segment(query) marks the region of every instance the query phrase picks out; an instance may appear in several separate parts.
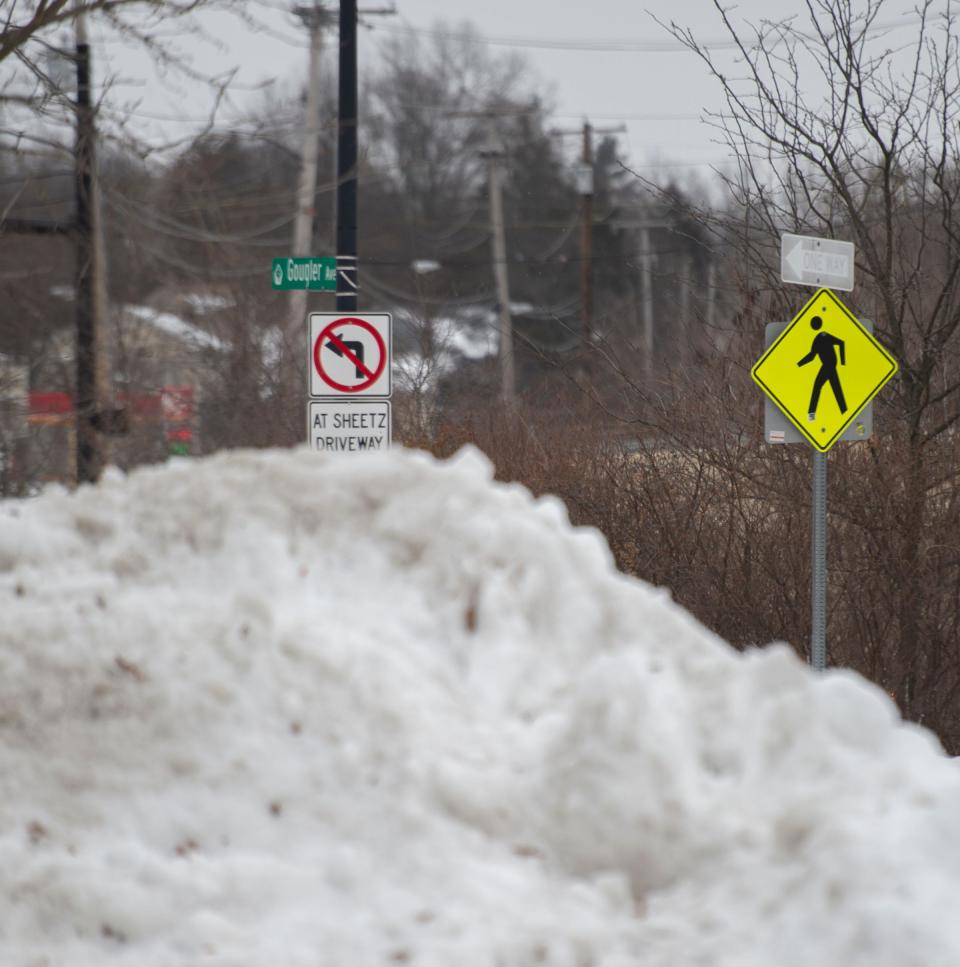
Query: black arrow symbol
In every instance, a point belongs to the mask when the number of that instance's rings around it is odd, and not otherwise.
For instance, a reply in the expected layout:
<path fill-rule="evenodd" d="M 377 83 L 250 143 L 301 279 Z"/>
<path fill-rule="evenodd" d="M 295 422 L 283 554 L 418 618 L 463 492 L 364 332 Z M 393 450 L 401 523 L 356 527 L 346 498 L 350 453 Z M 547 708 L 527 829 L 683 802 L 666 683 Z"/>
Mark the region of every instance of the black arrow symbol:
<path fill-rule="evenodd" d="M 356 357 L 355 362 L 355 379 L 361 379 L 369 374 L 362 366 L 364 362 L 364 344 L 360 341 L 338 339 L 336 343 L 331 339 L 325 346 L 339 357 L 344 358 L 344 348 L 348 350 Z"/>

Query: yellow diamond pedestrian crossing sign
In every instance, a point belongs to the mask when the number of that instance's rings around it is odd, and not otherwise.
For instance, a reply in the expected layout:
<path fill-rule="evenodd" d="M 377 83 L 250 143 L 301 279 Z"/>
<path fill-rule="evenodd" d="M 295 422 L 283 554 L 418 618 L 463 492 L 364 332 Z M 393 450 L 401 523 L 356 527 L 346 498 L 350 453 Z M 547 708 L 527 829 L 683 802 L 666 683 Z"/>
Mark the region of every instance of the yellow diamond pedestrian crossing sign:
<path fill-rule="evenodd" d="M 897 363 L 829 289 L 819 289 L 750 371 L 755 381 L 817 450 L 825 452 L 837 441 L 856 416 L 897 371 Z"/>

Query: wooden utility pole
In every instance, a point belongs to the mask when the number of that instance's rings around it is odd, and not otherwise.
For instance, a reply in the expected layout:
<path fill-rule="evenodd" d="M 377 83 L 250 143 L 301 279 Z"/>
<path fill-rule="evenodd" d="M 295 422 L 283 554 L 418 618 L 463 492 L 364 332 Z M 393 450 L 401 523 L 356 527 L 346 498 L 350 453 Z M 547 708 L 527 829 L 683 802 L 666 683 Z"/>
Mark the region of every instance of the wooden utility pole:
<path fill-rule="evenodd" d="M 504 152 L 497 143 L 492 142 L 480 153 L 488 162 L 488 179 L 493 255 L 493 267 L 496 286 L 499 330 L 499 359 L 501 382 L 501 402 L 509 408 L 515 403 L 515 369 L 512 324 L 510 305 L 505 229 L 502 199 L 502 161 Z"/>
<path fill-rule="evenodd" d="M 594 185 L 593 171 L 592 128 L 589 122 L 585 121 L 583 125 L 582 139 L 581 181 L 579 188 L 582 198 L 581 243 L 581 270 L 580 274 L 583 365 L 588 366 L 588 358 L 592 337 L 592 314 L 593 310 L 592 297 L 592 238 Z"/>
<path fill-rule="evenodd" d="M 688 253 L 680 257 L 680 274 L 679 327 L 679 344 L 677 347 L 676 358 L 684 367 L 692 356 L 690 344 L 692 328 L 690 324 L 691 300 L 691 289 L 693 270 L 693 259 Z"/>
<path fill-rule="evenodd" d="M 584 367 L 588 362 L 588 353 L 593 337 L 593 272 L 592 233 L 594 216 L 593 137 L 594 133 L 607 134 L 623 133 L 626 129 L 624 125 L 596 128 L 585 119 L 581 129 L 553 129 L 551 133 L 561 136 L 572 135 L 580 136 L 582 140 L 581 160 L 577 173 L 577 189 L 582 198 L 581 209 L 580 280 L 581 302 L 581 345 Z"/>
<path fill-rule="evenodd" d="M 497 296 L 497 311 L 499 338 L 500 397 L 506 408 L 515 405 L 516 389 L 514 344 L 510 303 L 505 227 L 502 198 L 504 149 L 491 123 L 487 144 L 479 153 L 487 162 L 493 265 L 493 270 Z M 492 122 L 497 118 L 517 115 L 516 111 L 491 110 L 451 112 L 443 116 L 454 118 L 477 118 Z"/>
<path fill-rule="evenodd" d="M 645 226 L 640 229 L 641 235 L 641 253 L 640 257 L 642 277 L 644 361 L 644 369 L 648 383 L 652 379 L 654 368 L 654 354 L 655 350 L 654 339 L 653 294 L 652 269 L 653 257 L 650 239 L 650 229 Z"/>
<path fill-rule="evenodd" d="M 74 227 L 76 247 L 75 282 L 75 326 L 76 330 L 75 371 L 76 483 L 94 482 L 98 479 L 108 459 L 108 448 L 104 423 L 110 416 L 106 402 L 107 365 L 103 332 L 105 307 L 104 254 L 100 219 L 95 147 L 96 135 L 91 92 L 91 60 L 84 16 L 79 12 L 75 19 L 77 92 L 76 102 L 75 190 L 76 208 Z"/>
<path fill-rule="evenodd" d="M 657 257 L 653 250 L 650 231 L 664 229 L 669 230 L 673 227 L 666 221 L 650 218 L 619 218 L 612 221 L 614 228 L 628 229 L 638 232 L 639 250 L 636 257 L 640 267 L 642 311 L 641 322 L 644 357 L 643 368 L 648 381 L 653 378 L 654 366 L 654 358 L 656 350 L 655 338 L 653 268 Z"/>
<path fill-rule="evenodd" d="M 312 256 L 313 227 L 316 210 L 316 189 L 319 142 L 320 60 L 323 29 L 333 23 L 333 16 L 320 1 L 309 5 L 295 6 L 294 12 L 308 29 L 310 38 L 306 100 L 304 110 L 304 130 L 292 244 L 292 254 L 295 258 Z M 291 346 L 290 355 L 298 368 L 306 358 L 301 345 L 304 341 L 307 298 L 307 289 L 293 289 L 289 292 L 287 336 L 285 344 Z"/>

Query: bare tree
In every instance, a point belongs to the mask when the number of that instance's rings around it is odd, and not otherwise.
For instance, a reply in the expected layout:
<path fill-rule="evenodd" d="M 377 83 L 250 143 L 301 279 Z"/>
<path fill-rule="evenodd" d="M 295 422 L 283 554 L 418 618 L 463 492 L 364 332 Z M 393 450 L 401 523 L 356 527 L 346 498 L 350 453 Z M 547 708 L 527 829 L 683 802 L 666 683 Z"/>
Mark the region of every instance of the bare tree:
<path fill-rule="evenodd" d="M 725 181 L 732 202 L 724 213 L 700 211 L 701 219 L 728 250 L 734 251 L 742 302 L 757 322 L 753 353 L 740 360 L 741 372 L 761 351 L 761 322 L 790 318 L 799 306 L 797 297 L 778 282 L 780 234 L 794 232 L 852 240 L 856 245 L 858 285 L 849 302 L 861 316 L 875 320 L 877 334 L 899 360 L 900 374 L 878 402 L 879 437 L 867 449 L 838 453 L 833 521 L 843 566 L 835 620 L 854 635 L 840 644 L 838 657 L 867 670 L 895 694 L 905 712 L 957 736 L 951 702 L 960 686 L 960 657 L 956 650 L 958 562 L 955 509 L 957 450 L 955 426 L 960 414 L 960 115 L 957 23 L 953 5 L 921 0 L 910 20 L 910 40 L 898 46 L 886 0 L 804 0 L 801 14 L 789 21 L 746 26 L 716 0 L 716 12 L 739 54 L 734 74 L 688 28 L 672 24 L 669 29 L 699 57 L 722 90 L 726 108 L 708 118 L 736 161 Z"/>

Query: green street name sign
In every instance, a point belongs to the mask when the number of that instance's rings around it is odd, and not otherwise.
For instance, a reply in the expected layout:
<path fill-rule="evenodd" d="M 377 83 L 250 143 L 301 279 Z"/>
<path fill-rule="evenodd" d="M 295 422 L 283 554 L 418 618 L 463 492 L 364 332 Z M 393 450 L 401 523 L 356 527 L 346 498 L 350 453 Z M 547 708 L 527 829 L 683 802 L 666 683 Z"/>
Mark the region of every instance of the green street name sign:
<path fill-rule="evenodd" d="M 321 258 L 274 258 L 272 264 L 272 288 L 282 290 L 304 289 L 336 291 L 336 257 L 323 257 Z"/>

